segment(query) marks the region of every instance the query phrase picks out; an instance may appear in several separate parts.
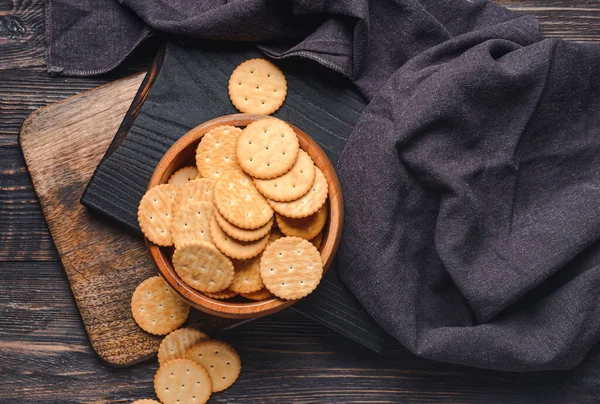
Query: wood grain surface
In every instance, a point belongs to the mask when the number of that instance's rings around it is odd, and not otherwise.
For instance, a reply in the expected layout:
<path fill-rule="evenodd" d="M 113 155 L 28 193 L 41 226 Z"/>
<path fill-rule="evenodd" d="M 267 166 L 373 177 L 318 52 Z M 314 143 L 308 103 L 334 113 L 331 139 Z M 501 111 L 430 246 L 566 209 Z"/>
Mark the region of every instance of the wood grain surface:
<path fill-rule="evenodd" d="M 0 403 L 125 403 L 152 395 L 152 380 L 157 364 L 151 360 L 127 369 L 112 369 L 100 361 L 90 346 L 65 275 L 47 229 L 18 145 L 18 132 L 25 117 L 38 108 L 148 67 L 154 49 L 149 46 L 113 74 L 92 78 L 49 78 L 43 70 L 43 0 L 0 0 L 0 23 L 3 27 L 9 17 L 17 18 L 28 34 L 10 36 L 0 27 Z M 239 348 L 244 364 L 241 379 L 228 391 L 215 395 L 213 402 L 231 403 L 386 402 L 410 403 L 600 403 L 600 348 L 596 348 L 581 365 L 572 371 L 521 374 L 484 371 L 437 363 L 417 358 L 399 346 L 393 346 L 385 356 L 379 356 L 293 311 L 288 310 L 226 332 L 222 337 Z M 600 0 L 504 0 L 512 9 L 538 15 L 546 35 L 573 40 L 600 42 Z"/>

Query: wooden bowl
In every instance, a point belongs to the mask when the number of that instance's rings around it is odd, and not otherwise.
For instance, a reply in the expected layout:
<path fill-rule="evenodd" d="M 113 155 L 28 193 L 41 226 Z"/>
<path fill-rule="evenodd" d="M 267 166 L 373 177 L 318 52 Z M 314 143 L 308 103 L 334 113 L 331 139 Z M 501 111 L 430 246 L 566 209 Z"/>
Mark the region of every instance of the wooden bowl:
<path fill-rule="evenodd" d="M 146 244 L 153 260 L 160 274 L 171 287 L 190 305 L 204 312 L 221 317 L 238 319 L 255 318 L 276 312 L 292 305 L 296 301 L 273 298 L 261 301 L 240 302 L 214 299 L 208 297 L 184 283 L 174 270 L 171 260 L 172 248 L 159 247 L 146 239 Z M 300 147 L 310 155 L 318 168 L 322 171 L 329 185 L 329 218 L 324 230 L 323 240 L 319 250 L 322 256 L 325 273 L 331 265 L 339 245 L 343 226 L 343 202 L 341 188 L 333 166 L 323 151 L 305 132 L 290 124 L 296 133 L 299 141 Z M 204 123 L 191 130 L 176 142 L 165 154 L 158 164 L 149 182 L 148 189 L 167 182 L 169 178 L 177 169 L 186 165 L 193 165 L 196 148 L 203 135 L 217 126 L 228 125 L 243 127 L 257 120 L 266 118 L 262 115 L 248 114 L 234 114 L 217 118 Z"/>

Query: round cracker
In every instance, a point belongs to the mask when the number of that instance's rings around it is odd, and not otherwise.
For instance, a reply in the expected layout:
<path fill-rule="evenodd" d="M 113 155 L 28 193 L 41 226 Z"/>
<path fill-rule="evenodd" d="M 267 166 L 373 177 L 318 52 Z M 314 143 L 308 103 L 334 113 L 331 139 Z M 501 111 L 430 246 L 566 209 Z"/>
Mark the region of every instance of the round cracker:
<path fill-rule="evenodd" d="M 197 178 L 199 174 L 198 169 L 194 166 L 188 166 L 180 169 L 173 173 L 169 179 L 167 183 L 178 186 L 182 186 L 186 184 L 192 180 Z"/>
<path fill-rule="evenodd" d="M 236 143 L 238 138 L 242 131 L 241 129 L 233 126 L 219 126 L 211 130 L 204 135 L 197 148 L 196 155 L 196 165 L 202 177 L 217 180 L 227 171 L 240 169 L 236 156 Z"/>
<path fill-rule="evenodd" d="M 210 231 L 210 221 L 213 210 L 213 205 L 208 202 L 194 202 L 187 203 L 175 213 L 172 225 L 172 237 L 175 248 L 179 248 L 184 244 L 190 243 L 196 241 L 201 241 L 212 242 Z"/>
<path fill-rule="evenodd" d="M 165 335 L 178 328 L 185 322 L 189 314 L 190 308 L 182 299 L 180 296 L 176 295 L 160 276 L 155 276 L 147 279 L 140 284 L 134 291 L 131 302 L 131 309 L 134 320 L 144 331 L 156 335 Z"/>
<path fill-rule="evenodd" d="M 208 372 L 212 381 L 212 392 L 217 392 L 225 390 L 233 384 L 237 379 L 241 370 L 241 360 L 236 350 L 230 345 L 222 341 L 214 340 L 208 340 L 201 342 L 188 351 L 187 358 L 203 366 Z"/>
<path fill-rule="evenodd" d="M 233 72 L 230 78 L 228 87 L 230 99 L 235 107 L 241 112 L 269 115 L 277 111 L 284 102 L 287 92 L 287 83 L 285 77 L 279 68 L 272 63 L 264 59 L 250 59 L 240 64 Z"/>
<path fill-rule="evenodd" d="M 218 224 L 223 231 L 230 236 L 238 240 L 243 241 L 252 241 L 257 240 L 263 237 L 268 234 L 274 222 L 273 218 L 265 225 L 256 229 L 249 230 L 240 228 L 230 223 L 219 213 L 218 209 L 214 209 L 213 214 L 216 218 Z"/>
<path fill-rule="evenodd" d="M 179 187 L 171 184 L 162 184 L 154 187 L 147 191 L 141 200 L 138 209 L 138 222 L 145 237 L 153 243 L 162 246 L 169 246 L 173 245 L 171 234 L 171 225 L 173 218 L 173 206 Z"/>
<path fill-rule="evenodd" d="M 310 156 L 304 150 L 300 149 L 296 161 L 290 170 L 282 176 L 267 180 L 258 179 L 254 179 L 255 187 L 268 199 L 281 202 L 293 201 L 303 196 L 310 190 L 315 178 L 315 166 Z"/>
<path fill-rule="evenodd" d="M 168 334 L 161 343 L 158 349 L 158 362 L 160 366 L 174 359 L 184 359 L 189 349 L 201 341 L 209 339 L 208 335 L 199 330 L 191 328 L 180 328 Z"/>
<path fill-rule="evenodd" d="M 215 184 L 214 202 L 216 207 L 225 219 L 236 226 L 245 229 L 256 229 L 265 225 L 273 219 L 273 211 L 268 202 L 258 191 L 255 187 L 251 177 L 240 171 L 230 171 Z"/>
<path fill-rule="evenodd" d="M 263 236 L 262 238 L 254 241 L 246 242 L 237 240 L 226 234 L 217 223 L 216 216 L 213 215 L 210 222 L 210 233 L 214 243 L 217 248 L 226 255 L 231 258 L 240 259 L 248 259 L 256 256 L 262 252 L 266 246 L 269 238 L 268 235 Z"/>
<path fill-rule="evenodd" d="M 205 296 L 212 298 L 212 299 L 223 300 L 232 298 L 238 295 L 237 294 L 237 293 L 232 291 L 229 289 L 225 289 L 225 290 L 217 292 L 212 293 L 208 292 L 203 292 Z"/>
<path fill-rule="evenodd" d="M 172 259 L 173 267 L 180 278 L 191 287 L 201 292 L 217 292 L 225 289 L 232 283 L 234 272 L 233 263 L 213 245 L 207 242 L 199 241 L 183 245 L 176 249 Z"/>
<path fill-rule="evenodd" d="M 261 277 L 260 270 L 260 255 L 251 259 L 243 260 L 233 260 L 234 267 L 235 271 L 233 281 L 229 288 L 229 289 L 238 293 L 253 293 L 265 287 Z"/>
<path fill-rule="evenodd" d="M 323 233 L 319 233 L 316 237 L 309 241 L 315 246 L 315 248 L 319 249 L 321 245 L 323 237 Z"/>
<path fill-rule="evenodd" d="M 327 221 L 328 213 L 328 204 L 324 203 L 322 207 L 315 213 L 309 216 L 302 218 L 288 218 L 276 212 L 276 218 L 280 231 L 287 236 L 292 236 L 299 237 L 310 240 L 316 237 L 323 229 Z"/>
<path fill-rule="evenodd" d="M 212 393 L 212 382 L 208 372 L 203 366 L 189 359 L 175 359 L 161 366 L 156 373 L 154 380 L 154 386 L 156 395 L 163 404 L 206 403 L 209 399 Z"/>
<path fill-rule="evenodd" d="M 137 400 L 132 403 L 133 404 L 161 404 L 161 403 L 155 400 L 151 399 L 140 399 L 142 400 Z"/>
<path fill-rule="evenodd" d="M 285 237 L 280 231 L 279 229 L 273 229 L 270 234 L 269 237 L 269 244 L 281 238 Z"/>
<path fill-rule="evenodd" d="M 180 188 L 174 203 L 173 211 L 174 215 L 188 204 L 198 202 L 207 202 L 212 203 L 213 201 L 214 188 L 216 181 L 211 179 L 203 178 L 198 178 L 189 182 Z"/>
<path fill-rule="evenodd" d="M 323 267 L 321 257 L 317 249 L 307 240 L 297 237 L 285 237 L 271 243 L 263 253 L 260 264 L 260 271 L 264 284 L 271 293 L 283 299 L 292 300 L 301 298 L 312 292 L 320 282 L 323 272 Z"/>
<path fill-rule="evenodd" d="M 242 293 L 240 294 L 241 296 L 250 300 L 256 301 L 260 301 L 268 299 L 274 297 L 274 296 L 268 289 L 264 288 L 260 290 L 255 292 L 249 293 Z"/>
<path fill-rule="evenodd" d="M 239 164 L 243 170 L 255 178 L 264 179 L 269 179 L 281 176 L 289 171 L 295 164 L 299 151 L 299 144 L 297 136 L 293 129 L 286 123 L 276 118 L 265 118 L 249 124 L 242 132 L 238 139 L 236 147 L 236 153 Z"/>
<path fill-rule="evenodd" d="M 321 170 L 315 167 L 316 170 L 315 181 L 312 186 L 310 191 L 302 197 L 294 201 L 288 202 L 283 202 L 269 201 L 270 206 L 278 213 L 289 218 L 300 218 L 309 216 L 315 213 L 322 207 L 326 200 L 328 195 L 328 186 L 327 181 Z"/>

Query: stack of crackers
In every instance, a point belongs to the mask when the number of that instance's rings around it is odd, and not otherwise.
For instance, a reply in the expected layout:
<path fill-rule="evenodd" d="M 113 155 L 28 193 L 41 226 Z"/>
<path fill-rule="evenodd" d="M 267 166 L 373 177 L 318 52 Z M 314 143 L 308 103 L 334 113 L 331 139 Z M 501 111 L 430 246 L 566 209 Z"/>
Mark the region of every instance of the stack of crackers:
<path fill-rule="evenodd" d="M 256 301 L 274 296 L 288 300 L 301 298 L 313 291 L 319 283 L 323 272 L 323 266 L 318 248 L 322 239 L 322 231 L 328 219 L 328 184 L 323 174 L 306 152 L 300 148 L 296 133 L 287 123 L 275 118 L 266 118 L 255 121 L 243 129 L 231 126 L 219 126 L 209 131 L 202 139 L 197 148 L 195 166 L 184 167 L 175 172 L 167 183 L 150 189 L 140 203 L 138 217 L 141 229 L 150 241 L 164 247 L 175 246 L 172 261 L 176 273 L 188 285 L 209 297 L 216 299 L 227 299 L 239 295 Z"/>

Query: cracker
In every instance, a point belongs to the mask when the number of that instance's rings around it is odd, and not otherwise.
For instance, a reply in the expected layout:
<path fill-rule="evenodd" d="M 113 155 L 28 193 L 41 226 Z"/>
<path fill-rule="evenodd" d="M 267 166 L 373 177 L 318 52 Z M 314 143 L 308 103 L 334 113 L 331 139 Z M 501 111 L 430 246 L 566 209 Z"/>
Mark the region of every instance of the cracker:
<path fill-rule="evenodd" d="M 199 330 L 191 328 L 180 328 L 168 334 L 161 343 L 158 349 L 158 361 L 159 365 L 163 365 L 168 362 L 175 359 L 181 359 L 185 357 L 189 349 L 201 341 L 209 339 L 209 337 L 203 332 Z"/>
<path fill-rule="evenodd" d="M 171 225 L 173 218 L 173 204 L 179 189 L 177 186 L 170 184 L 162 184 L 154 187 L 147 191 L 141 200 L 138 209 L 138 222 L 145 237 L 153 243 L 162 246 L 170 246 L 173 244 L 171 236 Z"/>
<path fill-rule="evenodd" d="M 262 255 L 260 266 L 261 276 L 265 285 L 269 291 L 280 298 L 290 300 L 302 298 L 312 292 L 320 282 L 323 272 L 321 257 L 317 249 L 307 240 L 297 237 L 284 237 L 270 244 Z"/>
<path fill-rule="evenodd" d="M 268 234 L 274 222 L 273 218 L 265 225 L 256 229 L 250 230 L 240 228 L 230 223 L 219 213 L 218 209 L 214 209 L 213 214 L 216 218 L 218 224 L 225 233 L 234 238 L 241 241 L 252 241 L 257 240 L 263 237 Z"/>
<path fill-rule="evenodd" d="M 324 203 L 322 207 L 315 213 L 309 216 L 302 218 L 288 218 L 276 212 L 276 218 L 280 231 L 287 236 L 295 236 L 310 240 L 316 237 L 323 229 L 327 221 L 328 213 L 328 204 Z"/>
<path fill-rule="evenodd" d="M 208 401 L 212 393 L 212 382 L 208 372 L 203 366 L 189 359 L 175 359 L 161 366 L 158 370 L 154 379 L 154 387 L 156 395 L 163 404 L 185 404 L 192 403 L 202 404 Z"/>
<path fill-rule="evenodd" d="M 284 237 L 284 235 L 277 229 L 273 229 L 275 230 L 272 230 L 269 236 L 269 243 L 267 244 L 270 244 L 275 241 L 279 239 Z"/>
<path fill-rule="evenodd" d="M 299 199 L 289 202 L 283 202 L 269 201 L 269 203 L 274 210 L 284 216 L 291 218 L 300 218 L 309 216 L 318 211 L 326 201 L 328 193 L 328 186 L 326 178 L 320 170 L 316 167 L 316 172 L 315 181 L 308 193 Z"/>
<path fill-rule="evenodd" d="M 260 255 L 251 259 L 243 260 L 233 260 L 235 272 L 232 284 L 230 285 L 229 289 L 238 293 L 253 293 L 265 287 L 260 274 Z"/>
<path fill-rule="evenodd" d="M 267 180 L 257 179 L 254 180 L 255 185 L 259 191 L 267 198 L 276 201 L 284 202 L 296 200 L 303 196 L 310 190 L 315 178 L 315 166 L 310 156 L 300 148 L 296 161 L 290 170 L 282 176 Z"/>
<path fill-rule="evenodd" d="M 161 404 L 161 403 L 155 400 L 151 399 L 140 399 L 142 400 L 137 400 L 132 403 L 133 404 Z"/>
<path fill-rule="evenodd" d="M 269 115 L 277 111 L 284 102 L 287 92 L 287 85 L 285 77 L 279 68 L 272 63 L 264 59 L 250 59 L 240 64 L 233 72 L 230 78 L 228 87 L 230 99 L 235 107 L 241 112 Z"/>
<path fill-rule="evenodd" d="M 295 132 L 287 123 L 275 118 L 265 118 L 249 124 L 242 132 L 238 139 L 236 147 L 236 153 L 239 164 L 243 170 L 255 178 L 268 179 L 278 177 L 286 173 L 294 166 L 299 152 L 299 143 Z"/>
<path fill-rule="evenodd" d="M 213 245 L 207 242 L 201 241 L 191 243 L 186 244 L 176 249 L 172 259 L 173 267 L 180 278 L 191 287 L 201 292 L 217 292 L 225 289 L 232 283 L 234 272 L 233 263 Z"/>
<path fill-rule="evenodd" d="M 172 174 L 167 183 L 178 186 L 182 186 L 186 184 L 190 181 L 197 178 L 199 174 L 198 169 L 194 166 L 187 166 L 189 167 L 184 167 L 178 170 Z"/>
<path fill-rule="evenodd" d="M 182 299 L 180 296 L 176 295 L 160 276 L 155 276 L 147 279 L 140 284 L 134 291 L 131 302 L 131 309 L 134 320 L 144 331 L 156 335 L 165 335 L 178 328 L 185 322 L 189 314 L 190 308 Z"/>
<path fill-rule="evenodd" d="M 196 165 L 202 177 L 214 179 L 218 179 L 226 172 L 232 170 L 239 170 L 239 165 L 236 157 L 236 153 L 235 149 L 237 140 L 241 132 L 241 129 L 233 126 L 219 126 L 211 130 L 203 136 L 197 148 L 196 155 Z"/>
<path fill-rule="evenodd" d="M 203 366 L 208 372 L 212 381 L 212 392 L 217 392 L 225 390 L 233 384 L 237 379 L 241 370 L 241 361 L 239 356 L 235 349 L 230 345 L 224 342 L 216 340 L 208 340 L 199 343 L 188 352 L 187 358 Z"/>
<path fill-rule="evenodd" d="M 323 233 L 319 233 L 316 237 L 309 241 L 315 246 L 315 248 L 319 249 L 322 243 L 323 235 Z"/>
<path fill-rule="evenodd" d="M 216 181 L 211 179 L 203 178 L 199 178 L 193 180 L 181 187 L 177 195 L 173 208 L 173 213 L 174 215 L 188 204 L 198 202 L 207 202 L 212 203 L 213 201 L 214 188 Z"/>
<path fill-rule="evenodd" d="M 225 289 L 225 290 L 217 292 L 212 293 L 208 292 L 203 292 L 206 296 L 211 298 L 213 299 L 222 300 L 229 299 L 235 297 L 238 293 L 234 292 L 229 289 Z"/>
<path fill-rule="evenodd" d="M 219 180 L 215 186 L 214 197 L 214 202 L 216 207 L 225 219 L 236 226 L 245 229 L 256 229 L 265 225 L 273 219 L 273 211 L 268 202 L 258 191 L 255 187 L 251 177 L 240 171 L 230 171 L 224 177 Z"/>
<path fill-rule="evenodd" d="M 255 292 L 249 293 L 242 293 L 240 294 L 241 296 L 250 300 L 256 301 L 260 301 L 265 300 L 271 298 L 275 297 L 274 296 L 268 289 L 264 288 L 260 290 Z"/>
<path fill-rule="evenodd" d="M 237 259 L 248 259 L 256 256 L 262 252 L 266 246 L 269 238 L 268 235 L 263 236 L 261 239 L 249 242 L 239 241 L 229 236 L 222 230 L 218 224 L 215 216 L 213 216 L 210 222 L 210 233 L 216 247 L 222 252 L 229 257 Z"/>
<path fill-rule="evenodd" d="M 179 248 L 184 244 L 196 241 L 200 241 L 213 242 L 210 233 L 210 221 L 213 209 L 213 205 L 208 202 L 194 202 L 187 202 L 184 207 L 179 209 L 175 214 L 172 225 L 172 237 L 175 248 Z"/>

